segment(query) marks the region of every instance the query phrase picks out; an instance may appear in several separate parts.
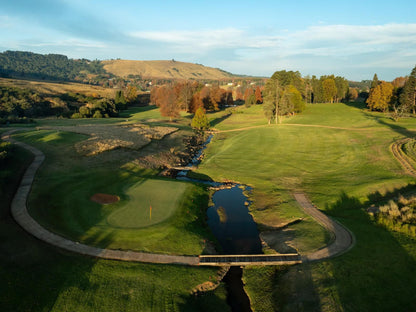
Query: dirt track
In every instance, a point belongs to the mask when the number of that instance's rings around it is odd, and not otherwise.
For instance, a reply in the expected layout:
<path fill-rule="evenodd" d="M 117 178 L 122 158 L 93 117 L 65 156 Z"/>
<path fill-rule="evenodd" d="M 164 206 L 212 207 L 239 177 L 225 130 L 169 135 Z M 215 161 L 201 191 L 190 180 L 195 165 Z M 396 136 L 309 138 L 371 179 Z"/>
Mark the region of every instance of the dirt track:
<path fill-rule="evenodd" d="M 416 171 L 410 162 L 409 157 L 403 152 L 402 147 L 405 143 L 412 139 L 406 138 L 395 142 L 390 145 L 390 149 L 394 156 L 399 162 L 402 166 L 407 174 L 416 177 Z"/>

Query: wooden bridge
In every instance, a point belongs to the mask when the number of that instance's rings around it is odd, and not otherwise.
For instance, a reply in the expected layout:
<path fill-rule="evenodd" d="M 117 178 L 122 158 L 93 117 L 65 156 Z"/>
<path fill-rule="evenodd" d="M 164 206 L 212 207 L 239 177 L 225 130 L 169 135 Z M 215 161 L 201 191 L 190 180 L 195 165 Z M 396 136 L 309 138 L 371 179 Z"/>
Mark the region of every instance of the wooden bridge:
<path fill-rule="evenodd" d="M 290 265 L 297 264 L 302 262 L 300 254 L 260 254 L 256 255 L 203 255 L 199 256 L 199 266 L 232 266 L 255 265 Z"/>

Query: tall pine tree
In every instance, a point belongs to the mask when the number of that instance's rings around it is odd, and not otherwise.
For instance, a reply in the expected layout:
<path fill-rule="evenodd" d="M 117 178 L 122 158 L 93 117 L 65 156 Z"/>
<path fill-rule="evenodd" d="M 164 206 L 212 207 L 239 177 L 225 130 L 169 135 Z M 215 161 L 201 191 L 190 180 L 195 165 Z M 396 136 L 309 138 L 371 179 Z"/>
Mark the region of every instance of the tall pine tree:
<path fill-rule="evenodd" d="M 403 92 L 401 95 L 400 100 L 401 105 L 404 111 L 412 111 L 413 114 L 415 114 L 416 106 L 416 66 L 415 66 L 412 71 L 404 87 Z"/>

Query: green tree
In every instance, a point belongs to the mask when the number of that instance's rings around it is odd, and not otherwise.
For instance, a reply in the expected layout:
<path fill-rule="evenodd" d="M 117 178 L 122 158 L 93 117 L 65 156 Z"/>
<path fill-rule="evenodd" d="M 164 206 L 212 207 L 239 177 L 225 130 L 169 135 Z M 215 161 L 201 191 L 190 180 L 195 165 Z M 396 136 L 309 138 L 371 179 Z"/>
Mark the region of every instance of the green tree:
<path fill-rule="evenodd" d="M 326 78 L 322 83 L 323 97 L 325 102 L 328 102 L 333 103 L 335 98 L 337 94 L 337 90 L 335 82 L 336 81 L 332 78 Z"/>
<path fill-rule="evenodd" d="M 204 108 L 200 107 L 196 110 L 196 111 L 191 123 L 192 128 L 200 130 L 205 130 L 209 129 L 209 124 L 208 119 L 205 112 Z"/>
<path fill-rule="evenodd" d="M 400 103 L 404 110 L 407 111 L 412 111 L 413 114 L 415 114 L 416 106 L 416 66 L 415 66 L 412 71 L 407 81 L 404 86 L 403 91 L 400 97 Z"/>
<path fill-rule="evenodd" d="M 379 85 L 379 81 L 377 75 L 378 74 L 374 74 L 373 79 L 371 83 L 371 87 L 370 88 L 372 89 L 376 87 L 377 87 L 378 83 Z"/>
<path fill-rule="evenodd" d="M 288 107 L 287 112 L 287 114 L 295 112 L 295 113 L 299 113 L 303 111 L 305 108 L 305 102 L 303 101 L 301 93 L 298 91 L 296 87 L 292 85 L 288 85 L 285 89 L 282 96 L 282 101 L 286 101 L 287 103 L 288 104 L 284 104 Z"/>
<path fill-rule="evenodd" d="M 266 83 L 264 91 L 265 94 L 264 99 L 264 103 L 263 110 L 265 115 L 268 120 L 269 125 L 274 114 L 275 117 L 275 123 L 279 122 L 278 121 L 279 111 L 279 103 L 281 94 L 281 88 L 280 84 L 278 80 L 272 76 Z"/>
<path fill-rule="evenodd" d="M 125 109 L 126 107 L 127 101 L 122 91 L 121 90 L 117 90 L 119 91 L 116 91 L 114 102 L 118 110 L 119 109 Z"/>

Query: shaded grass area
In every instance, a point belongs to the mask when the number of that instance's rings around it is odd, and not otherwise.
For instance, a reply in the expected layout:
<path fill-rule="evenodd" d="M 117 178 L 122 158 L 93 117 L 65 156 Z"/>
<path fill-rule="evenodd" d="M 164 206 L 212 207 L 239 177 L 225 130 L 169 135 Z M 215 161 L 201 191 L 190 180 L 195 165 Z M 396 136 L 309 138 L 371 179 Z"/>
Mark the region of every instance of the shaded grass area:
<path fill-rule="evenodd" d="M 71 254 L 42 243 L 25 232 L 12 220 L 9 211 L 10 197 L 2 197 L 0 216 L 0 310 L 5 312 L 14 311 L 170 311 L 229 311 L 225 298 L 225 292 L 222 287 L 197 297 L 190 294 L 192 289 L 203 282 L 213 279 L 216 275 L 216 268 L 196 268 L 192 267 L 130 263 L 95 259 Z M 26 167 L 33 158 L 30 154 L 18 148 L 14 157 L 7 167 L 16 169 L 7 171 L 2 177 L 2 183 L 14 189 Z M 70 163 L 71 157 L 64 143 L 76 141 L 81 137 L 63 133 L 54 137 L 51 132 L 40 132 L 34 137 L 27 136 L 27 140 L 42 145 L 44 141 L 57 145 Z M 47 163 L 57 155 L 47 153 L 48 160 L 41 171 L 51 173 L 53 168 L 48 168 Z M 19 134 L 22 138 L 30 134 Z"/>
<path fill-rule="evenodd" d="M 416 249 L 415 240 L 403 234 L 391 231 L 374 223 L 364 209 L 368 203 L 362 203 L 357 198 L 342 194 L 338 198 L 338 202 L 330 207 L 331 213 L 354 233 L 357 239 L 356 246 L 345 255 L 320 263 L 304 264 L 286 268 L 280 271 L 278 276 L 273 275 L 269 280 L 273 285 L 274 295 L 267 298 L 269 303 L 275 306 L 277 310 L 294 311 L 304 310 L 309 311 L 413 311 L 416 307 L 416 300 L 414 296 L 414 288 L 416 284 L 416 280 L 413 273 L 416 268 Z M 258 283 L 257 274 L 264 274 L 265 268 L 251 268 L 247 274 L 247 284 Z M 267 306 L 259 301 L 255 311 L 269 311 Z M 261 294 L 261 290 L 253 289 L 254 296 Z"/>

